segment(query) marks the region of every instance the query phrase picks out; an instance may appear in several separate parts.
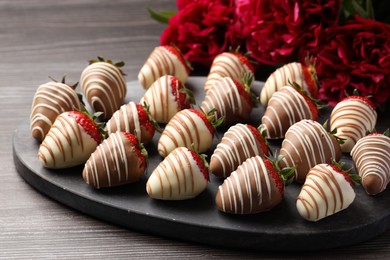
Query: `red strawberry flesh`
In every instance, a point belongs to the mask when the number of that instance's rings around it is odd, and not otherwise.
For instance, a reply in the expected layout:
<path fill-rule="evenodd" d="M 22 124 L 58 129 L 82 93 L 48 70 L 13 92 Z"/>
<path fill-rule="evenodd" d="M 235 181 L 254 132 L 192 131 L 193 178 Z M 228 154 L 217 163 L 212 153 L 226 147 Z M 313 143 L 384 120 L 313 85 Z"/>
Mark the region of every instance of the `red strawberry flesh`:
<path fill-rule="evenodd" d="M 318 89 L 317 84 L 312 75 L 312 71 L 306 66 L 302 65 L 303 69 L 304 77 L 304 79 L 308 87 L 308 91 L 309 91 L 311 97 L 317 98 L 318 96 Z"/>
<path fill-rule="evenodd" d="M 345 100 L 349 100 L 353 99 L 358 100 L 364 103 L 365 103 L 373 109 L 375 109 L 375 106 L 374 105 L 369 98 L 361 96 L 349 96 L 345 98 L 344 97 L 343 101 Z"/>
<path fill-rule="evenodd" d="M 281 178 L 279 174 L 275 169 L 271 161 L 264 159 L 263 160 L 263 161 L 267 169 L 268 174 L 273 178 L 276 186 L 278 190 L 283 197 L 284 194 L 284 183 Z"/>
<path fill-rule="evenodd" d="M 155 129 L 152 122 L 150 121 L 148 113 L 145 111 L 144 107 L 140 104 L 136 104 L 138 116 L 139 121 L 140 125 L 144 127 L 146 131 L 151 135 L 149 136 L 153 136 L 155 132 Z"/>
<path fill-rule="evenodd" d="M 248 59 L 248 58 L 243 55 L 240 55 L 242 54 L 232 52 L 232 54 L 236 56 L 240 61 L 240 62 L 248 67 L 253 74 L 254 72 L 254 68 L 252 64 Z"/>
<path fill-rule="evenodd" d="M 354 183 L 353 182 L 349 176 L 347 172 L 346 174 L 346 172 L 341 170 L 334 165 L 332 164 L 328 164 L 332 169 L 339 173 L 343 175 L 345 179 L 351 186 L 352 187 L 354 187 Z"/>
<path fill-rule="evenodd" d="M 135 148 L 134 151 L 136 152 L 137 156 L 141 161 L 140 168 L 146 168 L 146 161 L 145 157 L 142 153 L 140 149 L 139 144 L 137 137 L 130 133 L 126 132 L 124 132 L 124 134 L 130 142 L 133 147 Z"/>
<path fill-rule="evenodd" d="M 171 53 L 175 55 L 181 62 L 185 68 L 188 74 L 190 71 L 190 70 L 189 66 L 188 66 L 186 61 L 183 56 L 177 48 L 171 45 L 164 45 L 163 47 Z"/>
<path fill-rule="evenodd" d="M 98 127 L 94 121 L 87 115 L 81 112 L 77 111 L 71 111 L 67 113 L 69 114 L 68 115 L 75 119 L 75 120 L 79 126 L 80 125 L 85 131 L 88 135 L 89 135 L 99 144 L 101 143 L 103 138 L 101 133 L 100 132 Z"/>
<path fill-rule="evenodd" d="M 202 158 L 195 152 L 189 149 L 190 153 L 191 151 L 192 156 L 200 170 L 206 180 L 209 180 L 209 173 L 208 169 L 205 165 Z"/>
<path fill-rule="evenodd" d="M 171 80 L 172 92 L 173 96 L 174 96 L 180 110 L 186 109 L 191 107 L 191 104 L 188 98 L 186 93 L 179 91 L 185 87 L 183 85 L 176 77 L 172 76 Z"/>
<path fill-rule="evenodd" d="M 203 120 L 211 134 L 214 135 L 214 132 L 215 130 L 213 126 L 207 118 L 202 112 L 195 109 L 189 109 L 189 111 L 195 114 Z"/>
<path fill-rule="evenodd" d="M 299 90 L 300 89 L 295 88 L 296 92 L 297 90 L 305 100 L 308 105 L 312 115 L 312 120 L 317 121 L 318 117 L 318 109 L 316 103 L 311 100 L 307 95 Z"/>
<path fill-rule="evenodd" d="M 263 151 L 264 155 L 267 156 L 269 155 L 268 150 L 267 144 L 266 144 L 259 131 L 254 127 L 248 124 L 246 124 L 246 125 L 252 133 L 260 143 Z"/>
<path fill-rule="evenodd" d="M 236 80 L 232 79 L 236 86 L 239 92 L 240 96 L 242 96 L 244 98 L 245 102 L 246 102 L 250 105 L 248 106 L 252 106 L 252 102 L 250 94 L 249 94 L 241 83 Z"/>

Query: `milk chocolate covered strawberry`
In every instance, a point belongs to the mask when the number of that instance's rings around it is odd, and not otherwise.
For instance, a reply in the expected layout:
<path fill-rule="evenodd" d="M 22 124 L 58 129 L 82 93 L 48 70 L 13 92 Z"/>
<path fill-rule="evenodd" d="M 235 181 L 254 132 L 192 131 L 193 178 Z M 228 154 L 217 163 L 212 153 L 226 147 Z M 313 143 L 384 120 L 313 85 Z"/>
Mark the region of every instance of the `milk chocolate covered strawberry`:
<path fill-rule="evenodd" d="M 169 75 L 164 75 L 155 81 L 145 93 L 141 99 L 139 103 L 144 104 L 149 107 L 149 111 L 151 115 L 157 122 L 162 123 L 168 123 L 171 118 L 179 111 L 185 109 L 191 108 L 191 104 L 195 103 L 194 98 L 192 92 L 188 89 L 179 81 L 177 77 Z"/>
<path fill-rule="evenodd" d="M 317 100 L 311 99 L 301 88 L 296 82 L 292 82 L 290 86 L 285 86 L 273 94 L 269 102 L 263 117 L 262 118 L 262 122 L 261 129 L 265 129 L 267 133 L 267 138 L 274 139 L 284 138 L 286 132 L 291 125 L 303 119 L 311 119 L 315 121 L 318 119 L 318 109 L 323 107 L 317 105 Z"/>
<path fill-rule="evenodd" d="M 219 210 L 226 213 L 237 214 L 252 214 L 270 210 L 280 203 L 284 197 L 285 182 L 289 183 L 293 180 L 290 179 L 293 169 L 289 168 L 280 170 L 277 162 L 273 162 L 259 156 L 255 156 L 248 159 L 242 164 L 219 186 L 216 198 L 216 204 Z"/>
<path fill-rule="evenodd" d="M 169 154 L 157 167 L 150 176 L 146 185 L 146 189 L 149 196 L 155 199 L 168 200 L 182 200 L 194 198 L 206 189 L 209 178 L 208 164 L 207 163 L 204 155 L 200 155 L 192 150 L 185 147 L 178 147 Z"/>
<path fill-rule="evenodd" d="M 117 186 L 136 182 L 143 176 L 147 166 L 147 152 L 135 136 L 126 132 L 115 132 L 102 142 L 92 154 L 86 163 L 82 175 L 86 183 L 97 189 L 107 187 Z"/>
<path fill-rule="evenodd" d="M 288 82 L 295 82 L 299 84 L 305 92 L 306 91 L 312 98 L 317 98 L 319 85 L 316 72 L 314 63 L 309 58 L 305 64 L 294 62 L 286 64 L 279 68 L 269 76 L 264 85 L 260 94 L 260 101 L 263 106 L 267 106 L 270 99 L 273 94 L 277 91 L 284 86 L 288 85 Z"/>
<path fill-rule="evenodd" d="M 298 182 L 303 183 L 309 170 L 316 165 L 322 163 L 330 163 L 333 161 L 338 161 L 341 157 L 341 151 L 337 136 L 334 136 L 334 133 L 328 133 L 324 126 L 315 121 L 305 119 L 298 122 L 291 126 L 286 133 L 285 138 L 282 143 L 280 153 L 283 158 L 280 163 L 280 167 L 291 167 L 296 166 L 295 179 Z"/>
<path fill-rule="evenodd" d="M 268 156 L 268 147 L 264 137 L 256 128 L 250 125 L 238 123 L 228 129 L 223 136 L 221 141 L 216 148 L 210 159 L 210 171 L 215 175 L 221 178 L 230 176 L 231 173 L 236 170 L 239 165 L 249 158 L 258 155 L 262 157 Z"/>
<path fill-rule="evenodd" d="M 127 89 L 124 74 L 120 68 L 125 64 L 122 62 L 114 63 L 110 60 L 106 60 L 99 56 L 97 60 L 91 60 L 90 65 L 85 68 L 81 74 L 80 85 L 83 93 L 94 112 L 101 112 L 103 113 L 101 117 L 104 120 L 108 120 L 119 107 L 123 104 Z"/>
<path fill-rule="evenodd" d="M 61 82 L 53 81 L 40 85 L 36 91 L 34 96 L 30 118 L 30 125 L 32 136 L 40 142 L 42 142 L 58 115 L 66 111 L 79 110 L 81 109 L 81 105 L 79 97 L 75 90 L 76 84 L 72 86 L 65 84 L 65 76 Z"/>
<path fill-rule="evenodd" d="M 252 65 L 247 56 L 241 54 L 236 51 L 232 51 L 230 52 L 225 52 L 218 55 L 214 59 L 209 72 L 205 85 L 205 91 L 207 92 L 214 87 L 214 82 L 225 77 L 229 77 L 239 82 L 241 81 L 242 75 L 247 74 L 254 74 L 254 69 Z"/>
<path fill-rule="evenodd" d="M 146 89 L 150 87 L 157 79 L 164 75 L 172 75 L 176 77 L 183 83 L 187 81 L 190 70 L 189 63 L 185 59 L 178 48 L 174 46 L 168 45 L 164 45 L 155 48 L 150 55 L 141 69 L 138 75 L 138 79 L 141 85 Z"/>
<path fill-rule="evenodd" d="M 390 143 L 389 132 L 388 130 L 383 134 L 376 132 L 370 134 L 358 140 L 351 152 L 352 159 L 354 163 L 356 171 L 362 179 L 362 185 L 368 195 L 375 195 L 385 190 L 390 181 Z"/>
<path fill-rule="evenodd" d="M 349 205 L 355 200 L 354 181 L 359 179 L 351 176 L 348 172 L 342 170 L 341 166 L 337 164 L 319 164 L 309 170 L 308 174 L 296 201 L 296 206 L 299 213 L 303 218 L 309 221 L 317 221 L 326 217 L 332 215 L 349 207 Z"/>
<path fill-rule="evenodd" d="M 377 114 L 374 107 L 372 103 L 368 98 L 356 95 L 352 95 L 354 96 L 349 96 L 337 104 L 333 110 L 330 117 L 330 125 L 331 129 L 337 129 L 339 137 L 345 139 L 344 143 L 341 146 L 342 152 L 350 152 L 357 141 L 364 136 L 367 131 L 372 131 L 375 127 L 377 119 Z"/>
<path fill-rule="evenodd" d="M 99 127 L 91 117 L 85 113 L 78 111 L 69 111 L 63 113 L 58 116 L 39 148 L 38 155 L 39 159 L 44 167 L 54 169 L 63 168 L 67 168 L 85 163 L 95 149 L 103 141 L 103 136 Z"/>

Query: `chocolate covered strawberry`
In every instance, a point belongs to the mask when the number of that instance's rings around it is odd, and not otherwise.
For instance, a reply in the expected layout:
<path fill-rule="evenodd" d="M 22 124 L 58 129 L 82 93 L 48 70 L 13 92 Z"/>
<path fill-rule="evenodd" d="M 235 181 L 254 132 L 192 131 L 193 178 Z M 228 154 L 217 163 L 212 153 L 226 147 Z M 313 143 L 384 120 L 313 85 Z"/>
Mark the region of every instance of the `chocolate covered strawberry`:
<path fill-rule="evenodd" d="M 69 111 L 63 113 L 58 116 L 39 148 L 38 155 L 39 159 L 44 167 L 54 169 L 63 168 L 67 168 L 85 163 L 95 149 L 103 141 L 103 136 L 99 126 L 95 123 L 94 119 L 85 113 L 78 111 Z"/>
<path fill-rule="evenodd" d="M 42 142 L 58 115 L 66 111 L 77 110 L 81 110 L 81 105 L 79 97 L 75 90 L 77 84 L 70 86 L 65 83 L 65 76 L 61 82 L 53 81 L 40 85 L 36 91 L 33 99 L 32 110 L 30 116 L 30 125 L 32 136 L 40 142 Z"/>
<path fill-rule="evenodd" d="M 244 85 L 228 76 L 213 82 L 213 87 L 208 91 L 204 100 L 201 105 L 201 109 L 204 111 L 208 111 L 215 108 L 216 114 L 216 118 L 224 118 L 224 124 L 227 125 L 247 121 L 252 110 L 257 101 L 253 94 L 251 92 L 250 86 L 253 79 L 252 73 L 245 76 Z"/>
<path fill-rule="evenodd" d="M 187 81 L 190 70 L 190 66 L 183 56 L 178 48 L 174 46 L 168 45 L 163 45 L 155 48 L 149 56 L 145 63 L 142 67 L 138 75 L 138 79 L 141 85 L 146 89 L 150 87 L 157 79 L 164 75 L 171 75 L 176 76 L 183 84 Z"/>
<path fill-rule="evenodd" d="M 315 69 L 315 65 L 311 59 L 307 59 L 306 64 L 299 63 L 295 62 L 289 63 L 279 68 L 270 75 L 264 84 L 262 90 L 260 94 L 260 101 L 263 106 L 267 106 L 270 99 L 273 94 L 284 86 L 288 85 L 288 82 L 296 82 L 301 86 L 303 90 L 307 92 L 310 97 L 317 98 L 318 94 L 319 85 L 317 75 Z"/>
<path fill-rule="evenodd" d="M 236 51 L 231 51 L 229 52 L 225 52 L 218 55 L 214 59 L 209 72 L 205 85 L 205 91 L 207 92 L 214 86 L 214 82 L 225 77 L 229 77 L 239 82 L 241 81 L 243 74 L 254 74 L 254 69 L 252 65 L 247 56 L 241 54 Z"/>
<path fill-rule="evenodd" d="M 118 111 L 116 111 L 106 125 L 106 130 L 109 135 L 118 131 L 127 132 L 134 134 L 145 145 L 151 142 L 155 133 L 155 129 L 159 129 L 159 127 L 154 120 L 149 114 L 146 107 L 143 106 L 134 102 L 129 102 L 128 104 L 122 105 Z"/>
<path fill-rule="evenodd" d="M 112 187 L 136 182 L 144 175 L 147 165 L 147 153 L 142 144 L 138 140 L 136 136 L 126 132 L 116 132 L 111 134 L 108 138 L 103 141 L 91 155 L 85 165 L 82 175 L 86 183 L 97 189 L 107 187 Z"/>
<path fill-rule="evenodd" d="M 251 125 L 238 123 L 228 129 L 223 136 L 221 141 L 216 148 L 210 159 L 210 171 L 219 178 L 230 176 L 231 173 L 236 170 L 238 166 L 244 162 L 248 158 L 258 155 L 262 157 L 268 156 L 268 147 L 264 137 L 262 135 L 259 130 L 252 126 Z"/>
<path fill-rule="evenodd" d="M 286 133 L 285 138 L 282 143 L 280 153 L 283 158 L 280 163 L 280 167 L 291 167 L 296 166 L 295 175 L 295 180 L 300 183 L 305 182 L 306 175 L 311 168 L 318 164 L 325 163 L 330 163 L 333 161 L 338 161 L 341 157 L 341 151 L 339 143 L 340 139 L 332 133 L 328 133 L 324 126 L 315 121 L 306 119 L 298 122 L 291 126 Z"/>
<path fill-rule="evenodd" d="M 330 118 L 330 125 L 331 129 L 337 129 L 339 137 L 345 139 L 344 143 L 341 146 L 342 152 L 350 152 L 358 140 L 364 136 L 367 131 L 372 131 L 375 127 L 377 119 L 377 114 L 374 106 L 370 100 L 366 97 L 355 95 L 347 97 L 337 104 L 332 111 Z"/>
<path fill-rule="evenodd" d="M 212 110 L 205 114 L 201 111 L 193 109 L 185 109 L 178 112 L 169 122 L 162 133 L 158 143 L 158 151 L 161 156 L 166 156 L 177 147 L 184 147 L 191 148 L 193 145 L 195 150 L 201 153 L 206 151 L 211 147 L 215 131 L 215 127 L 219 126 L 222 123 L 223 119 L 215 120 L 214 111 Z"/>
<path fill-rule="evenodd" d="M 209 177 L 208 165 L 204 155 L 200 155 L 192 150 L 185 147 L 179 147 L 174 150 L 158 165 L 149 178 L 146 185 L 146 189 L 149 196 L 155 199 L 168 200 L 184 200 L 193 198 L 197 196 L 206 189 L 208 183 Z"/>
<path fill-rule="evenodd" d="M 341 166 L 330 164 L 318 164 L 309 170 L 308 174 L 296 201 L 296 206 L 299 213 L 303 218 L 309 221 L 317 221 L 326 217 L 332 215 L 349 207 L 349 205 L 355 200 L 354 181 L 359 179 L 351 176 L 348 172 L 342 170 Z"/>
<path fill-rule="evenodd" d="M 262 124 L 261 129 L 267 130 L 267 138 L 274 139 L 284 138 L 286 132 L 289 127 L 295 123 L 303 119 L 311 119 L 315 121 L 318 119 L 318 110 L 321 106 L 317 105 L 317 101 L 310 98 L 305 91 L 304 92 L 297 83 L 293 82 L 290 86 L 285 86 L 273 94 L 269 102 L 263 117 L 262 118 Z"/>
<path fill-rule="evenodd" d="M 174 76 L 168 75 L 164 75 L 155 81 L 146 92 L 140 101 L 141 104 L 145 104 L 149 107 L 149 111 L 151 115 L 157 122 L 162 123 L 167 123 L 177 112 L 181 110 L 190 108 L 193 103 L 195 103 L 194 98 L 192 92 L 188 89 Z"/>
<path fill-rule="evenodd" d="M 385 190 L 390 181 L 390 143 L 389 132 L 388 130 L 383 134 L 376 132 L 370 134 L 358 140 L 356 144 L 351 151 L 352 160 L 353 160 L 355 168 L 361 179 L 362 185 L 368 195 L 374 195 L 378 194 Z"/>
<path fill-rule="evenodd" d="M 284 195 L 285 183 L 291 182 L 291 175 L 294 169 L 288 168 L 280 170 L 277 162 L 273 162 L 259 156 L 255 156 L 248 159 L 242 164 L 227 178 L 224 180 L 223 184 L 219 186 L 216 198 L 216 205 L 220 211 L 233 214 L 253 214 L 270 210 L 280 203 L 282 200 Z"/>
<path fill-rule="evenodd" d="M 101 117 L 104 120 L 108 120 L 119 107 L 123 104 L 126 94 L 127 88 L 124 76 L 125 75 L 120 68 L 125 64 L 122 62 L 114 63 L 110 60 L 106 60 L 99 56 L 98 59 L 90 61 L 90 65 L 85 68 L 81 74 L 80 85 L 83 93 L 94 112 L 101 112 L 103 113 Z"/>

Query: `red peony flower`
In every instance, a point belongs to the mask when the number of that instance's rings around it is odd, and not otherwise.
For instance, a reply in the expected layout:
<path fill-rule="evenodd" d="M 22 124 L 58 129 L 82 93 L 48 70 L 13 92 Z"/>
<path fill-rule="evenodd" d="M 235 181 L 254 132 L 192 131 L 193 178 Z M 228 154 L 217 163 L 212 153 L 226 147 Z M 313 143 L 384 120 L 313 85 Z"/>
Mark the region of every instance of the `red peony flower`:
<path fill-rule="evenodd" d="M 246 40 L 246 49 L 252 53 L 251 57 L 261 63 L 273 65 L 280 63 L 290 62 L 305 54 L 312 48 L 316 47 L 325 28 L 331 26 L 337 22 L 340 8 L 340 0 L 315 0 L 311 1 L 299 0 L 285 1 L 287 0 L 277 0 L 273 1 L 263 0 L 236 0 L 237 12 L 243 26 L 243 36 Z"/>
<path fill-rule="evenodd" d="M 323 45 L 317 48 L 317 53 L 313 49 L 313 54 L 317 56 L 317 71 L 321 86 L 319 94 L 321 99 L 329 102 L 329 104 L 334 106 L 337 102 L 345 97 L 345 92 L 352 94 L 353 90 L 357 89 L 362 96 L 372 95 L 372 100 L 375 105 L 385 102 L 390 97 L 390 26 L 370 19 L 365 19 L 357 16 L 352 20 L 341 26 L 329 29 L 327 38 L 323 41 Z"/>
<path fill-rule="evenodd" d="M 161 36 L 160 45 L 171 44 L 176 45 L 182 52 L 186 59 L 193 63 L 197 63 L 206 66 L 210 66 L 215 56 L 231 47 L 235 48 L 241 44 L 240 37 L 236 37 L 235 32 L 235 9 L 233 0 L 199 0 L 191 1 L 181 0 L 177 2 L 178 10 L 177 14 L 170 18 L 168 27 L 164 31 Z"/>

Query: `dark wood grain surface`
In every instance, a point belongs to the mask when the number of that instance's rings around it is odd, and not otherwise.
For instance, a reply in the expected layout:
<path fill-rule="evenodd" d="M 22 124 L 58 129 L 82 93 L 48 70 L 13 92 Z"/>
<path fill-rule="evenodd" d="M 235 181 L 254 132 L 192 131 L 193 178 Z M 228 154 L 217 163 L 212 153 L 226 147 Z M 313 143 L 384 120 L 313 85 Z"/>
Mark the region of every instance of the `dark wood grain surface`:
<path fill-rule="evenodd" d="M 37 87 L 48 80 L 48 75 L 59 79 L 66 73 L 70 82 L 78 81 L 83 68 L 87 65 L 87 61 L 99 55 L 116 60 L 122 60 L 126 62 L 124 70 L 127 75 L 127 80 L 135 80 L 140 67 L 152 49 L 159 44 L 159 36 L 164 26 L 151 20 L 146 11 L 147 4 L 157 9 L 175 9 L 175 1 L 111 0 L 65 0 L 59 1 L 39 0 L 5 0 L 0 2 L 0 105 L 1 109 L 0 146 L 1 179 L 0 194 L 0 258 L 115 258 L 131 258 L 144 259 L 159 258 L 275 258 L 279 257 L 300 258 L 327 258 L 331 257 L 367 259 L 372 258 L 390 258 L 390 232 L 388 231 L 374 239 L 354 246 L 332 250 L 307 253 L 255 252 L 244 252 L 176 241 L 137 232 L 100 221 L 73 210 L 46 197 L 29 186 L 17 173 L 12 158 L 12 138 L 14 130 L 29 115 L 33 95 Z"/>

